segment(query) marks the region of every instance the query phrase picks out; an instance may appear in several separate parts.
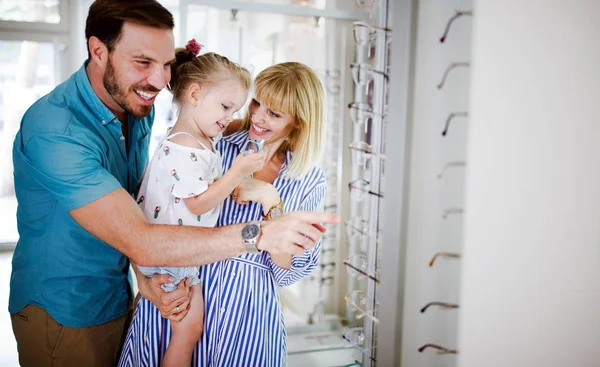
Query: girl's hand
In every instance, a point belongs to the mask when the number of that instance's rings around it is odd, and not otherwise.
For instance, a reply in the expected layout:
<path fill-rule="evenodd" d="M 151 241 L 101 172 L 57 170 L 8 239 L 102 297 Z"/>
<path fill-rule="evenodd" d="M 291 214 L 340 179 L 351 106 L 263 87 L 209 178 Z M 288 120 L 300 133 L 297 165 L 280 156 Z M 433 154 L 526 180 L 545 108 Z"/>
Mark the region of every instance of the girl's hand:
<path fill-rule="evenodd" d="M 255 172 L 262 170 L 265 164 L 266 158 L 266 153 L 263 151 L 257 153 L 241 152 L 236 158 L 231 168 L 232 169 L 238 172 L 241 177 L 245 177 L 249 176 Z"/>
<path fill-rule="evenodd" d="M 280 201 L 280 197 L 276 188 L 271 184 L 263 181 L 248 177 L 233 191 L 232 196 L 238 204 L 246 204 L 250 201 L 261 203 L 263 207 L 267 210 L 273 206 L 277 205 Z"/>

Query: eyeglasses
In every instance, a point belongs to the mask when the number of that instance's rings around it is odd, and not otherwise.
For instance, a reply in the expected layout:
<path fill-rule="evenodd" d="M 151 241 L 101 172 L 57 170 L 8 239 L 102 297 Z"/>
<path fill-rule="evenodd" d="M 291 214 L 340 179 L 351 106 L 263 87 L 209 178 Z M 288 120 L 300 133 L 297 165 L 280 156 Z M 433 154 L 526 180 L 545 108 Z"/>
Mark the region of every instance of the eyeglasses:
<path fill-rule="evenodd" d="M 328 263 L 320 264 L 321 269 L 324 271 L 329 271 L 335 269 L 336 263 L 334 262 L 330 262 Z"/>
<path fill-rule="evenodd" d="M 354 327 L 356 328 L 351 328 L 343 334 L 343 339 L 347 341 L 354 348 L 360 350 L 363 355 L 368 356 L 371 360 L 376 361 L 374 357 L 371 356 L 371 353 L 367 352 L 364 348 L 365 337 L 363 327 Z"/>
<path fill-rule="evenodd" d="M 368 160 L 375 156 L 380 158 L 385 159 L 384 155 L 372 152 L 372 146 L 363 141 L 358 141 L 350 144 L 349 147 L 352 150 L 353 162 L 359 166 L 364 166 Z"/>
<path fill-rule="evenodd" d="M 353 31 L 355 43 L 360 46 L 366 46 L 374 42 L 378 34 L 382 34 L 387 37 L 391 34 L 391 29 L 372 26 L 364 22 L 357 21 L 353 23 Z M 385 40 L 388 42 L 392 39 L 391 38 Z"/>
<path fill-rule="evenodd" d="M 370 182 L 363 179 L 356 179 L 348 184 L 352 197 L 358 202 L 362 202 L 367 194 L 375 196 L 379 198 L 383 198 L 382 194 L 374 192 L 370 190 Z"/>
<path fill-rule="evenodd" d="M 460 254 L 456 253 L 442 252 L 437 252 L 432 258 L 429 263 L 429 267 L 431 267 L 435 264 L 434 263 L 438 257 L 455 258 L 460 258 Z"/>
<path fill-rule="evenodd" d="M 443 176 L 446 170 L 447 169 L 451 167 L 462 167 L 466 166 L 466 162 L 461 161 L 457 161 L 455 162 L 449 162 L 445 164 L 440 172 L 437 176 L 438 179 L 441 179 Z"/>
<path fill-rule="evenodd" d="M 345 295 L 345 298 L 347 306 L 350 309 L 357 312 L 356 318 L 359 319 L 366 316 L 374 322 L 377 323 L 380 321 L 374 315 L 375 311 L 366 311 L 366 306 L 367 300 L 362 291 L 358 290 L 355 290 Z"/>
<path fill-rule="evenodd" d="M 385 116 L 373 112 L 370 104 L 362 102 L 353 102 L 347 105 L 350 111 L 350 117 L 353 123 L 357 125 L 366 125 L 364 130 L 365 134 L 368 132 L 368 122 L 372 120 L 374 116 L 383 117 Z"/>
<path fill-rule="evenodd" d="M 442 132 L 442 136 L 446 136 L 450 125 L 451 120 L 456 117 L 468 117 L 468 112 L 457 112 L 453 113 L 450 113 L 446 121 L 444 129 Z"/>
<path fill-rule="evenodd" d="M 370 65 L 365 63 L 351 63 L 350 66 L 352 70 L 353 79 L 356 84 L 362 86 L 366 86 L 375 75 L 382 76 L 386 80 L 388 80 L 388 75 L 382 71 L 376 70 Z"/>
<path fill-rule="evenodd" d="M 439 89 L 443 88 L 444 85 L 447 77 L 451 70 L 452 70 L 459 67 L 468 67 L 470 66 L 470 62 L 461 62 L 457 63 L 451 63 L 445 70 L 441 81 L 438 85 L 437 88 Z"/>
<path fill-rule="evenodd" d="M 259 142 L 259 140 L 248 139 L 243 145 L 241 151 L 245 154 L 251 153 L 254 152 L 260 152 L 262 149 L 264 145 L 264 141 L 262 138 Z"/>
<path fill-rule="evenodd" d="M 344 261 L 344 265 L 348 268 L 348 275 L 352 277 L 358 278 L 358 279 L 366 277 L 374 281 L 375 281 L 378 285 L 381 281 L 374 276 L 367 273 L 367 257 L 364 255 L 353 255 Z"/>
<path fill-rule="evenodd" d="M 448 219 L 446 218 L 450 215 L 459 214 L 463 214 L 464 212 L 464 210 L 460 208 L 451 208 L 444 210 L 444 211 L 442 215 L 443 219 Z"/>
<path fill-rule="evenodd" d="M 348 237 L 356 239 L 363 239 L 369 236 L 370 232 L 369 227 L 369 222 L 366 220 L 359 217 L 354 217 L 344 222 L 345 226 L 346 225 Z"/>
<path fill-rule="evenodd" d="M 440 39 L 440 43 L 444 43 L 448 35 L 451 26 L 455 20 L 462 16 L 472 16 L 472 11 L 456 11 L 454 16 L 451 17 L 447 23 L 446 26 L 444 33 Z"/>
<path fill-rule="evenodd" d="M 356 5 L 361 8 L 369 10 L 377 0 L 355 0 Z"/>
<path fill-rule="evenodd" d="M 426 344 L 422 346 L 417 350 L 422 353 L 425 349 L 430 348 L 434 348 L 440 350 L 436 353 L 441 354 L 457 354 L 457 351 L 452 349 L 445 348 L 435 344 Z"/>
<path fill-rule="evenodd" d="M 429 307 L 433 306 L 437 306 L 448 309 L 458 309 L 459 307 L 459 305 L 450 303 L 438 302 L 431 302 L 427 304 L 419 311 L 422 313 L 424 313 Z"/>

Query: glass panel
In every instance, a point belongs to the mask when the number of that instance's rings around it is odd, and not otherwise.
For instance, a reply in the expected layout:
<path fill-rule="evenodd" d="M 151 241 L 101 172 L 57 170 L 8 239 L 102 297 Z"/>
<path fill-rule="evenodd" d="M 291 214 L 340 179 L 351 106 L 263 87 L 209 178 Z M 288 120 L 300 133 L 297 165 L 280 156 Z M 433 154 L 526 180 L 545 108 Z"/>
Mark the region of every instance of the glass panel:
<path fill-rule="evenodd" d="M 0 3 L 0 20 L 10 21 L 29 22 L 56 23 L 60 23 L 59 6 L 59 0 L 2 0 Z"/>
<path fill-rule="evenodd" d="M 260 71 L 273 64 L 288 61 L 295 61 L 304 63 L 317 70 L 323 70 L 325 62 L 325 20 L 322 19 L 317 27 L 314 18 L 283 15 L 247 12 L 240 11 L 234 16 L 230 11 L 191 5 L 188 12 L 188 27 L 187 32 L 188 38 L 195 38 L 200 43 L 205 45 L 205 52 L 213 51 L 226 56 L 250 69 L 255 75 Z"/>
<path fill-rule="evenodd" d="M 56 85 L 55 47 L 53 43 L 45 42 L 13 41 L 0 41 L 0 242 L 15 242 L 18 238 L 16 227 L 16 200 L 14 194 L 12 159 L 12 148 L 14 137 L 19 127 L 21 119 L 25 111 L 38 99 L 53 89 Z"/>
<path fill-rule="evenodd" d="M 184 45 L 183 41 L 179 39 L 180 35 L 178 27 L 180 23 L 180 7 L 179 0 L 158 0 L 158 2 L 171 12 L 174 18 L 175 26 L 173 30 L 174 34 L 175 47 L 180 47 Z"/>
<path fill-rule="evenodd" d="M 301 6 L 311 8 L 321 9 L 325 9 L 326 0 L 239 0 L 240 2 L 257 3 L 263 4 L 286 5 Z"/>

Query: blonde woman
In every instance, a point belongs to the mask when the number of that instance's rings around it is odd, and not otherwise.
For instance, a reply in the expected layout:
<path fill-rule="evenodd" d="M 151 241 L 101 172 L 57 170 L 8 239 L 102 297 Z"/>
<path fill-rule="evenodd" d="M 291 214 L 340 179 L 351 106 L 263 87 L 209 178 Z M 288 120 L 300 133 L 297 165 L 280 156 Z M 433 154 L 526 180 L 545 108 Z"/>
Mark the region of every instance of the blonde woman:
<path fill-rule="evenodd" d="M 257 75 L 254 92 L 245 120 L 236 122 L 240 130 L 221 139 L 217 147 L 223 158 L 223 168 L 226 173 L 249 140 L 264 140 L 265 166 L 241 184 L 223 204 L 218 222 L 219 226 L 252 221 L 260 228 L 260 222 L 290 211 L 319 211 L 323 209 L 326 191 L 325 174 L 315 165 L 324 145 L 324 101 L 322 85 L 313 71 L 302 63 L 289 62 L 271 66 Z M 299 249 L 294 255 L 275 255 L 265 251 L 253 254 L 249 253 L 201 267 L 200 274 L 205 302 L 205 329 L 193 355 L 192 366 L 253 366 L 262 367 L 287 365 L 287 340 L 278 288 L 290 285 L 309 274 L 318 264 L 320 253 L 320 242 L 310 250 Z M 121 357 L 121 366 L 144 365 L 155 365 L 161 360 L 170 341 L 170 321 L 162 317 L 159 309 L 143 297 L 138 305 Z M 228 131 L 235 130 L 235 122 L 229 125 Z"/>

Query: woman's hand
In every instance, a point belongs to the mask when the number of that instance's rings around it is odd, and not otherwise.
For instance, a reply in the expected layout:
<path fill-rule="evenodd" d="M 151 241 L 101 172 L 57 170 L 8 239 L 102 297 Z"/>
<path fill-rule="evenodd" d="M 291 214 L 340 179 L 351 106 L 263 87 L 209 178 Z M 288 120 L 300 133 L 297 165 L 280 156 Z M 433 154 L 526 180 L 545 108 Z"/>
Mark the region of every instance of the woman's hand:
<path fill-rule="evenodd" d="M 188 306 L 190 302 L 190 296 L 188 280 L 181 281 L 175 291 L 168 293 L 161 288 L 161 284 L 172 283 L 172 278 L 165 274 L 159 275 L 155 275 L 150 279 L 136 272 L 138 283 L 139 291 L 142 296 L 147 299 L 159 309 L 162 316 L 172 321 L 180 321 L 185 317 L 188 312 Z"/>
<path fill-rule="evenodd" d="M 265 212 L 267 211 L 273 206 L 277 205 L 280 201 L 280 197 L 276 188 L 272 184 L 250 177 L 248 177 L 233 191 L 232 196 L 238 204 L 246 204 L 250 201 L 261 203 Z"/>

